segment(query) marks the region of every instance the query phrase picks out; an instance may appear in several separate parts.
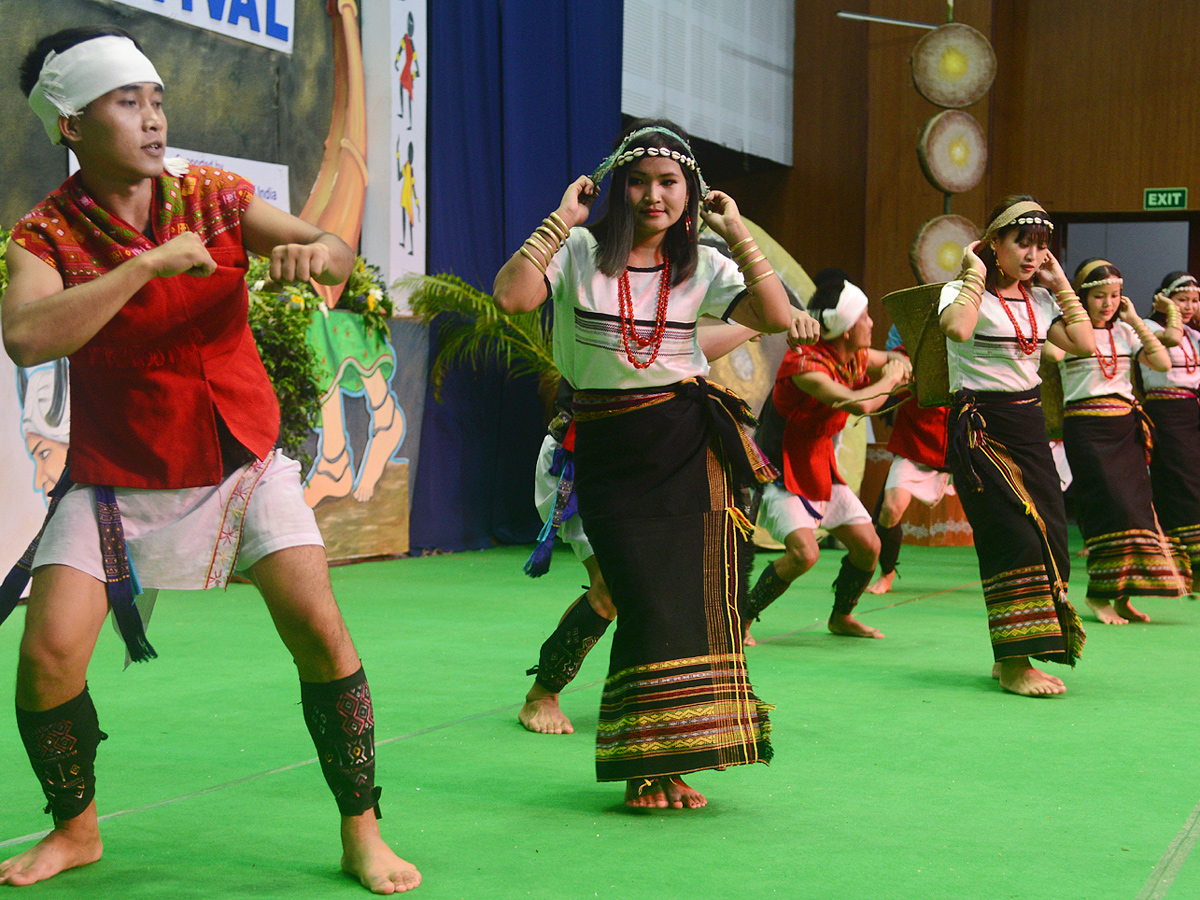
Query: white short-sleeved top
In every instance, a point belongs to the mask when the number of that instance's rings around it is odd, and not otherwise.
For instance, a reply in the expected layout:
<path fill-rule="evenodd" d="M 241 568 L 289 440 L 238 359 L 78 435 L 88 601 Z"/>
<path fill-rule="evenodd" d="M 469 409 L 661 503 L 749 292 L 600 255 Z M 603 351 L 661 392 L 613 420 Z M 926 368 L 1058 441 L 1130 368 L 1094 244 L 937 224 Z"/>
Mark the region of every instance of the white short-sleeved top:
<path fill-rule="evenodd" d="M 1063 386 L 1064 401 L 1068 403 L 1108 395 L 1117 395 L 1132 401 L 1134 397 L 1131 376 L 1132 362 L 1143 347 L 1132 327 L 1122 321 L 1115 321 L 1112 328 L 1094 328 L 1096 350 L 1111 373 L 1113 355 L 1116 354 L 1116 371 L 1111 377 L 1102 370 L 1100 360 L 1096 354 L 1081 357 L 1068 354 L 1058 363 Z"/>
<path fill-rule="evenodd" d="M 575 228 L 547 268 L 546 277 L 555 307 L 553 345 L 555 362 L 562 376 L 577 389 L 625 389 L 668 385 L 693 376 L 706 377 L 710 368 L 697 339 L 697 320 L 702 314 L 726 320 L 747 288 L 736 264 L 709 246 L 699 245 L 697 268 L 688 280 L 670 288 L 666 326 L 658 356 L 647 369 L 636 369 L 630 362 L 622 339 L 618 300 L 618 278 L 611 278 L 598 271 L 595 264 L 596 241 L 588 229 Z M 650 269 L 627 269 L 636 331 L 646 338 L 654 331 L 662 267 Z M 643 361 L 649 357 L 651 348 L 641 349 L 633 339 L 629 340 L 636 359 Z"/>
<path fill-rule="evenodd" d="M 962 390 L 1018 392 L 1037 387 L 1042 382 L 1039 375 L 1040 351 L 1051 323 L 1061 315 L 1057 305 L 1047 289 L 1033 286 L 1030 292 L 1035 321 L 1031 327 L 1026 303 L 1022 300 L 1003 300 L 987 290 L 983 293 L 975 331 L 971 338 L 961 343 L 946 339 L 950 387 L 952 391 Z M 1035 334 L 1038 347 L 1027 356 L 1019 349 L 1013 324 L 1005 310 L 1005 305 L 1010 310 L 1023 336 Z M 944 284 L 939 300 L 939 314 L 957 298 L 963 283 L 960 279 Z"/>
<path fill-rule="evenodd" d="M 1184 339 L 1179 346 L 1167 348 L 1171 362 L 1171 368 L 1166 372 L 1157 372 L 1142 363 L 1141 370 L 1143 385 L 1146 391 L 1168 388 L 1178 388 L 1193 390 L 1200 388 L 1200 333 L 1189 325 L 1182 327 Z M 1159 335 L 1164 330 L 1164 326 L 1149 318 L 1146 323 L 1152 331 Z"/>

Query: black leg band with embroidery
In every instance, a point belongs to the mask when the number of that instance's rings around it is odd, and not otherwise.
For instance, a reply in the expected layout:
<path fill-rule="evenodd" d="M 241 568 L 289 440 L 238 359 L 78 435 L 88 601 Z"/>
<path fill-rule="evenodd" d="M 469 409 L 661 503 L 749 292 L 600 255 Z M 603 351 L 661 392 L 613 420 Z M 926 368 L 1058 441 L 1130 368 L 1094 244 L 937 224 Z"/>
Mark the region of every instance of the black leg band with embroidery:
<path fill-rule="evenodd" d="M 876 533 L 880 537 L 881 547 L 879 561 L 880 575 L 887 575 L 895 571 L 900 553 L 903 539 L 903 528 L 900 523 L 888 528 L 877 522 L 874 526 Z"/>
<path fill-rule="evenodd" d="M 778 574 L 773 563 L 768 562 L 764 568 L 753 588 L 748 592 L 746 604 L 745 618 L 757 620 L 765 608 L 773 602 L 786 591 L 790 583 L 782 579 Z"/>
<path fill-rule="evenodd" d="M 588 601 L 585 592 L 568 611 L 556 629 L 541 647 L 538 667 L 527 670 L 527 674 L 535 674 L 537 683 L 552 693 L 559 693 L 576 677 L 583 661 L 610 625 L 610 621 L 594 611 Z"/>
<path fill-rule="evenodd" d="M 370 692 L 364 670 L 360 667 L 358 671 L 347 677 L 330 682 L 301 682 L 301 696 L 305 721 L 316 748 L 323 775 L 333 794 L 340 813 L 345 816 L 358 816 L 374 807 L 376 818 L 380 817 L 378 802 L 381 790 L 374 786 L 375 755 L 373 711 Z"/>
<path fill-rule="evenodd" d="M 832 586 L 834 591 L 834 603 L 832 612 L 836 615 L 849 615 L 855 607 L 861 595 L 869 583 L 874 573 L 874 567 L 870 570 L 863 570 L 853 566 L 848 555 L 842 558 L 840 571 Z"/>
<path fill-rule="evenodd" d="M 79 695 L 63 704 L 50 710 L 30 712 L 17 707 L 16 712 L 17 725 L 32 767 L 47 800 L 44 811 L 53 815 L 55 821 L 69 820 L 81 814 L 92 802 L 95 792 L 94 764 L 99 743 L 108 736 L 99 729 L 96 711 L 86 687 Z"/>

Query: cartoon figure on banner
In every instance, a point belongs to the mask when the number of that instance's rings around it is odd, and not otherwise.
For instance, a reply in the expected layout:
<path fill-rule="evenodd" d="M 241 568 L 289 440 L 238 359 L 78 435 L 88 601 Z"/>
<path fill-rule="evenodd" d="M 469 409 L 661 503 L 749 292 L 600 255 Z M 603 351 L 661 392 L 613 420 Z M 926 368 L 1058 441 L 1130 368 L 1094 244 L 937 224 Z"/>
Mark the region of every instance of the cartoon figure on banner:
<path fill-rule="evenodd" d="M 398 117 L 408 119 L 407 130 L 412 130 L 412 104 L 414 93 L 414 79 L 420 76 L 419 68 L 416 63 L 416 54 L 413 36 L 415 26 L 413 14 L 409 12 L 407 20 L 407 32 L 404 36 L 395 58 L 394 68 L 400 72 L 400 99 Z M 406 92 L 408 96 L 408 117 L 404 113 L 404 96 Z M 401 64 L 402 55 L 404 57 L 402 69 Z"/>
<path fill-rule="evenodd" d="M 389 384 L 395 370 L 396 355 L 387 326 L 393 309 L 378 268 L 367 264 L 360 256 L 336 308 L 331 309 L 315 298 L 307 339 L 317 355 L 319 370 L 318 386 L 321 393 L 319 449 L 305 486 L 305 500 L 312 508 L 326 498 L 340 498 L 352 494 L 359 503 L 371 500 L 388 464 L 400 447 L 406 432 L 405 416 Z M 345 423 L 344 397 L 364 397 L 369 418 L 367 443 L 360 453 L 361 462 L 355 466 L 355 454 Z"/>
<path fill-rule="evenodd" d="M 415 243 L 415 212 L 419 214 L 419 200 L 415 188 L 416 183 L 413 170 L 414 147 L 412 142 L 408 142 L 407 155 L 407 162 L 401 162 L 400 146 L 401 140 L 397 139 L 396 152 L 398 180 L 401 186 L 401 232 L 400 247 L 408 247 L 409 255 L 413 255 Z"/>
<path fill-rule="evenodd" d="M 62 476 L 66 466 L 70 427 L 70 410 L 67 359 L 57 359 L 52 364 L 32 369 L 16 368 L 18 396 L 22 406 L 21 429 L 27 450 L 34 463 L 33 487 L 48 496 Z"/>

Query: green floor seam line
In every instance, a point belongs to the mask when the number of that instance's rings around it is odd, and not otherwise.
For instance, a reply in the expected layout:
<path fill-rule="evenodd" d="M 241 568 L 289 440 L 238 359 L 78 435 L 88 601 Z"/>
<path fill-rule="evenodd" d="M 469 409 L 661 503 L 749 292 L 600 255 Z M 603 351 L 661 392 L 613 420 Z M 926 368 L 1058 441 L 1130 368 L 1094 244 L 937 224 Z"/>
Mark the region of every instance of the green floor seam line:
<path fill-rule="evenodd" d="M 895 608 L 922 600 L 967 589 L 981 584 L 981 579 L 950 588 L 913 597 L 877 607 L 857 611 L 862 615 Z M 802 628 L 768 637 L 755 639 L 757 644 L 771 643 L 789 637 L 818 629 L 824 624 L 820 622 L 815 622 Z"/>
<path fill-rule="evenodd" d="M 1135 900 L 1164 900 L 1176 877 L 1200 837 L 1200 803 L 1198 803 L 1183 827 L 1171 843 Z"/>
<path fill-rule="evenodd" d="M 104 814 L 97 818 L 100 823 L 114 819 L 182 802 L 261 779 L 311 765 L 319 761 L 314 757 L 243 777 L 179 796 L 136 807 Z M 518 708 L 524 704 L 514 703 L 432 726 L 409 733 L 375 741 L 376 748 L 442 730 L 460 724 Z M 40 839 L 50 833 L 50 829 L 1 841 L 0 848 Z M 601 683 L 593 682 L 571 690 L 581 690 Z"/>

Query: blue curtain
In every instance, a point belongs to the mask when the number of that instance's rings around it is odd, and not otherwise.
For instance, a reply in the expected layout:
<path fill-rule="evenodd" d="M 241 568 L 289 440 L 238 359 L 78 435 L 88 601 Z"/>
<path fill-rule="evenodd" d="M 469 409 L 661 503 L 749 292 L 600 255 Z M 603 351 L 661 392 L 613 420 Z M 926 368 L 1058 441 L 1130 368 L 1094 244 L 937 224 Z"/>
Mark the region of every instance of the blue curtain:
<path fill-rule="evenodd" d="M 490 293 L 495 273 L 548 213 L 556 207 L 567 185 L 606 155 L 619 129 L 623 0 L 460 0 L 450 3 L 429 3 L 428 86 L 430 132 L 428 157 L 429 271 L 453 273 Z M 443 386 L 440 403 L 428 389 L 411 507 L 410 544 L 414 554 L 435 549 L 454 551 L 535 540 L 540 524 L 532 503 L 532 470 L 544 431 L 544 411 L 534 379 L 471 370 L 452 373 Z M 432 359 L 437 347 L 437 331 L 430 334 Z"/>

